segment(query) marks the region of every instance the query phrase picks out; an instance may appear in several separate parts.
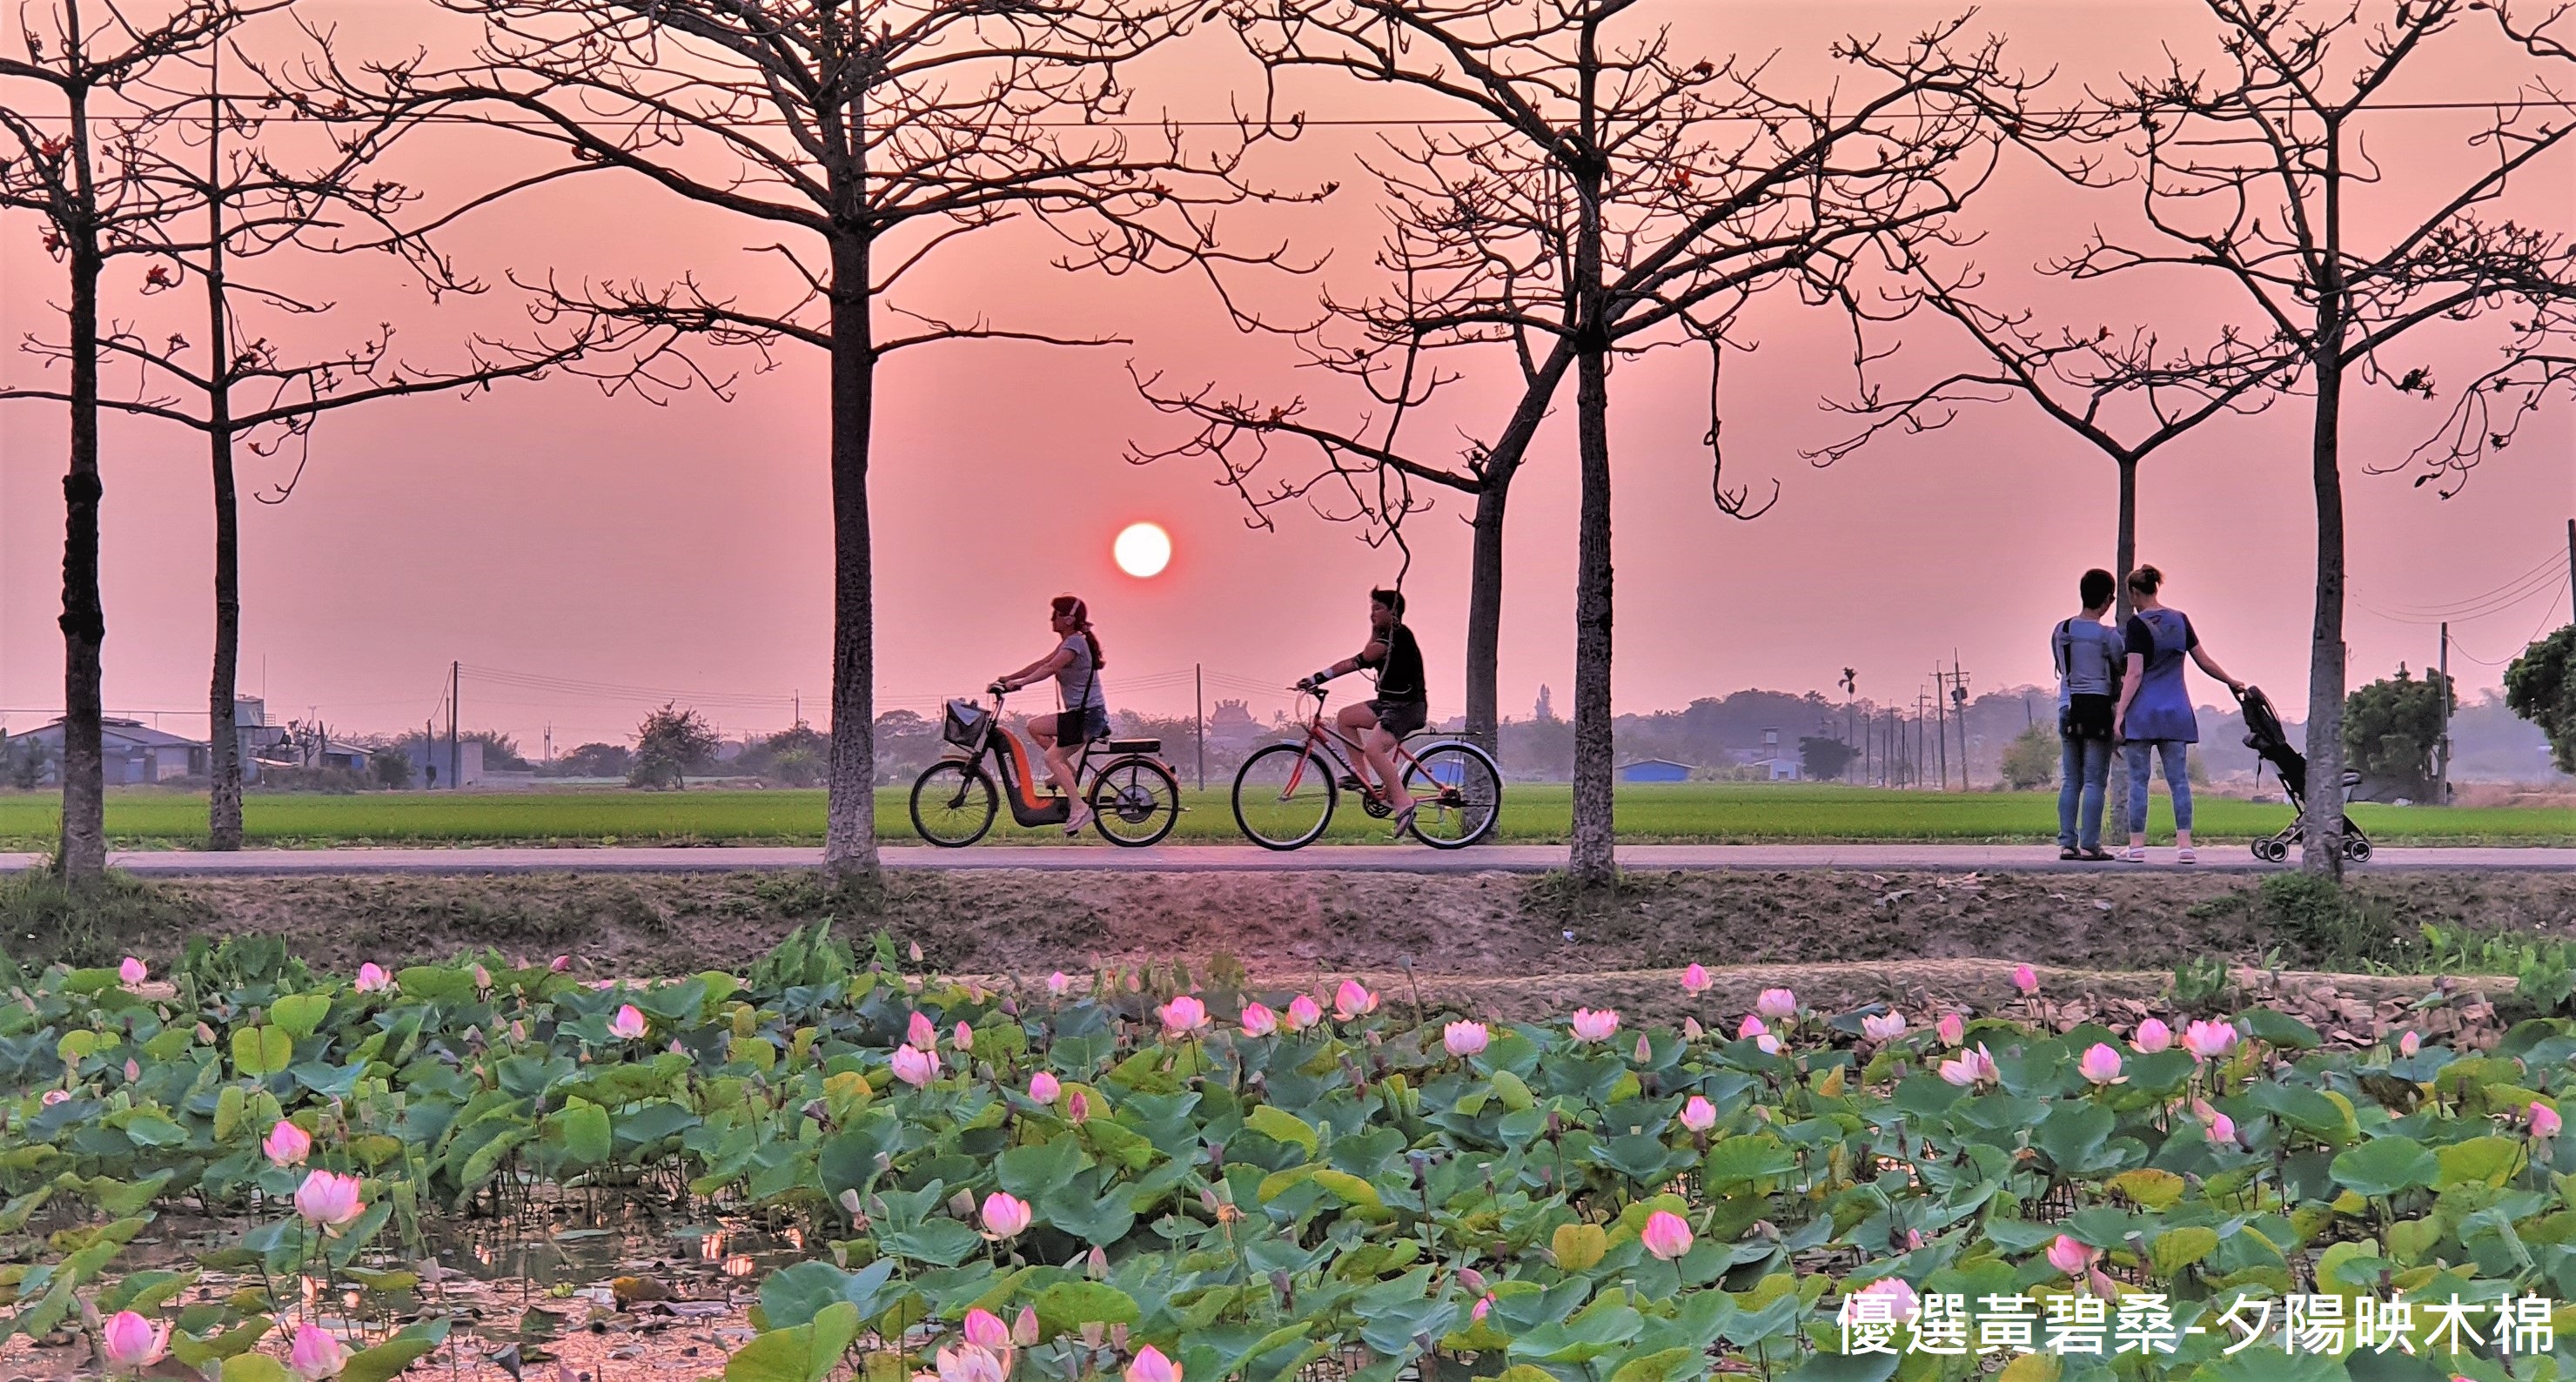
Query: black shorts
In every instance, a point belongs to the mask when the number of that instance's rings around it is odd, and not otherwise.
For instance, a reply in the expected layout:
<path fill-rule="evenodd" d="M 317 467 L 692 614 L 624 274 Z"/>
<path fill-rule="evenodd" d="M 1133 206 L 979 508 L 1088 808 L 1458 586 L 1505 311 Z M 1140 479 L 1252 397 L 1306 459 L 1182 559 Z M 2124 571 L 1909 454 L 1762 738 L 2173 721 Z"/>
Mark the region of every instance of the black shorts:
<path fill-rule="evenodd" d="M 1058 743 L 1069 747 L 1078 746 L 1090 741 L 1108 738 L 1111 730 L 1105 708 L 1094 706 L 1081 711 L 1071 710 L 1060 711 L 1056 717 L 1056 737 Z"/>
<path fill-rule="evenodd" d="M 2116 705 L 2110 696 L 2078 693 L 2070 696 L 2070 703 L 2060 711 L 2060 732 L 2062 738 L 2091 740 L 2108 740 L 2112 738 Z"/>
<path fill-rule="evenodd" d="M 1427 722 L 1427 702 L 1375 699 L 1365 703 L 1376 719 L 1379 727 L 1398 739 L 1404 738 L 1423 729 Z"/>

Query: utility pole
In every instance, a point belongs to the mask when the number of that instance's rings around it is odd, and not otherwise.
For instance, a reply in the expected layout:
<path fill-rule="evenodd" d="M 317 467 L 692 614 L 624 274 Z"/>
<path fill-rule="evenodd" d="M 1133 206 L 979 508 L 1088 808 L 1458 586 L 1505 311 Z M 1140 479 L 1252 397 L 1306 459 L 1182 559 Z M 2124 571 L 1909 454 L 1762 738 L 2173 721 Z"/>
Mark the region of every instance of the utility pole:
<path fill-rule="evenodd" d="M 1955 713 L 1953 717 L 1958 728 L 1962 754 L 1961 791 L 1972 790 L 1970 779 L 1970 745 L 1967 721 L 1968 694 L 1967 687 L 1968 679 L 1959 666 L 1957 655 L 1954 649 L 1951 698 Z"/>
<path fill-rule="evenodd" d="M 1199 790 L 1204 791 L 1206 787 L 1205 768 L 1205 735 L 1206 719 L 1204 706 L 1203 669 L 1202 664 L 1194 663 L 1193 668 L 1194 689 L 1194 721 L 1196 745 L 1196 773 Z"/>
<path fill-rule="evenodd" d="M 1846 693 L 1847 742 L 1858 737 L 1856 731 L 1856 669 L 1847 666 L 1843 669 L 1841 684 Z M 1847 783 L 1852 780 L 1853 765 L 1847 757 L 1844 776 Z M 1865 768 L 1865 753 L 1863 764 Z"/>
<path fill-rule="evenodd" d="M 450 747 L 449 784 L 452 791 L 461 785 L 461 750 L 459 734 L 459 696 L 461 692 L 461 661 L 451 661 L 451 693 L 449 703 L 449 741 Z"/>
<path fill-rule="evenodd" d="M 2437 694 L 2441 711 L 2441 727 L 2436 746 L 2436 780 L 2433 804 L 2437 806 L 2449 805 L 2447 781 L 2451 744 L 2449 730 L 2452 710 L 2450 682 L 2448 675 L 2448 625 L 2446 620 L 2440 624 L 2440 654 L 2438 663 Z"/>
<path fill-rule="evenodd" d="M 1914 718 L 1911 749 L 1912 779 L 1911 786 L 1920 791 L 1922 769 L 1925 765 L 1925 745 L 1923 741 L 1923 727 L 1928 717 L 1925 697 L 1918 689 L 1916 718 Z"/>
<path fill-rule="evenodd" d="M 1940 791 L 1949 791 L 1946 757 L 1948 738 L 1947 707 L 1944 695 L 1945 675 L 1936 664 L 1932 674 L 1935 688 L 1932 703 L 1936 721 L 1935 748 L 1936 761 L 1940 776 Z"/>
<path fill-rule="evenodd" d="M 2576 518 L 2570 518 L 2567 523 L 2569 558 L 2569 571 L 2571 586 L 2571 615 L 2576 615 Z"/>

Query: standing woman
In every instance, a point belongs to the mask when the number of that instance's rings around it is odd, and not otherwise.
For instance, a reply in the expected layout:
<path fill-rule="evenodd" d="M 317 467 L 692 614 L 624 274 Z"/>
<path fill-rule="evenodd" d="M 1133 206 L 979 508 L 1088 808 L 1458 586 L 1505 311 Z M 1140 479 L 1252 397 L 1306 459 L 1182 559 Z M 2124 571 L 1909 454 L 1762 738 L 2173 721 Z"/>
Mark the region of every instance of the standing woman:
<path fill-rule="evenodd" d="M 2152 565 L 2141 565 L 2126 577 L 2135 610 L 2125 627 L 2126 672 L 2113 735 L 2125 745 L 2129 787 L 2127 808 L 2130 845 L 2121 857 L 2126 862 L 2144 862 L 2151 755 L 2161 755 L 2175 815 L 2179 864 L 2197 862 L 2191 837 L 2192 805 L 2187 766 L 2188 747 L 2198 741 L 2197 722 L 2183 673 L 2186 655 L 2211 677 L 2240 693 L 2245 685 L 2223 671 L 2201 645 L 2187 615 L 2160 603 L 2161 572 Z"/>
<path fill-rule="evenodd" d="M 1094 812 L 1077 794 L 1076 763 L 1083 744 L 1109 735 L 1105 696 L 1098 673 L 1105 660 L 1082 599 L 1068 594 L 1054 597 L 1050 606 L 1050 631 L 1060 642 L 1047 656 L 997 681 L 1003 691 L 1013 691 L 1051 675 L 1057 680 L 1061 710 L 1055 715 L 1034 717 L 1029 723 L 1031 735 L 1044 755 L 1050 781 L 1071 802 L 1065 835 L 1076 836 L 1093 820 Z"/>

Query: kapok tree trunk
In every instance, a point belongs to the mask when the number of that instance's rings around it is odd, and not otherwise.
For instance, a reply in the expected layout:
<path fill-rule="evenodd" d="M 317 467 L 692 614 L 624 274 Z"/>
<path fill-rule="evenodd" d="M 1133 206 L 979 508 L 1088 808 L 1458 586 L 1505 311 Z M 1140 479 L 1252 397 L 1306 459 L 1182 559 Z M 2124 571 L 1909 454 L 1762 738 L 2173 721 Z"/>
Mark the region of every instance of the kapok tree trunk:
<path fill-rule="evenodd" d="M 1504 524 L 1511 472 L 1491 473 L 1478 493 L 1474 514 L 1465 667 L 1466 737 L 1491 754 L 1500 754 L 1498 696 L 1499 627 L 1503 593 Z"/>
<path fill-rule="evenodd" d="M 2118 505 L 2115 541 L 2115 598 L 2113 622 L 2115 635 L 2122 633 L 2133 608 L 2126 577 L 2136 566 L 2137 459 L 2118 459 Z M 2115 745 L 2114 761 L 2108 774 L 2107 809 L 2113 835 L 2125 833 L 2129 784 L 2123 746 Z"/>
<path fill-rule="evenodd" d="M 1578 361 L 1578 437 L 1580 473 L 1575 655 L 1573 818 L 1569 869 L 1578 884 L 1607 885 L 1615 880 L 1614 759 L 1611 716 L 1612 640 L 1611 480 L 1607 434 L 1607 352 L 1605 340 L 1586 343 Z"/>
<path fill-rule="evenodd" d="M 225 296 L 223 198 L 217 193 L 209 196 L 209 243 L 206 287 L 209 320 L 208 429 L 214 512 L 214 612 L 209 729 L 209 849 L 220 851 L 240 850 L 244 837 L 242 768 L 236 714 L 240 628 L 239 519 L 229 398 L 232 364 Z M 210 92 L 208 171 L 210 189 L 222 186 L 219 154 L 220 110 Z"/>
<path fill-rule="evenodd" d="M 2316 517 L 2316 580 L 2306 736 L 2308 790 L 2302 825 L 2302 869 L 2340 879 L 2342 871 L 2343 723 L 2346 669 L 2343 627 L 2345 535 L 2339 464 L 2339 433 L 2342 374 L 2339 328 L 2321 330 L 2311 459 Z"/>
<path fill-rule="evenodd" d="M 65 644 L 64 738 L 60 766 L 63 800 L 57 864 L 63 876 L 76 884 L 94 883 L 104 875 L 105 857 L 102 724 L 104 615 L 100 586 L 100 518 L 103 490 L 99 467 L 99 377 L 98 284 L 104 266 L 97 234 L 85 92 L 73 93 L 69 134 L 73 140 L 75 225 L 68 228 L 70 381 L 69 456 L 63 487 L 66 515 L 60 624 Z"/>
<path fill-rule="evenodd" d="M 845 229 L 832 236 L 830 467 L 834 539 L 834 617 L 832 707 L 824 871 L 845 882 L 875 875 L 879 865 L 874 815 L 872 549 L 867 485 L 872 421 L 874 353 L 869 310 L 870 247 L 863 235 Z"/>

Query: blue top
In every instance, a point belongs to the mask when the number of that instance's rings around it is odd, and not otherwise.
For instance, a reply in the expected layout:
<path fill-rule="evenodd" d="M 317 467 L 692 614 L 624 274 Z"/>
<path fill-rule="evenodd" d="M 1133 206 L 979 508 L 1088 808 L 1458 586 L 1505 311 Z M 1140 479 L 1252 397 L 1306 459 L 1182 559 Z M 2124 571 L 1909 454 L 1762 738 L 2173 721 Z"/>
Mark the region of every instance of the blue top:
<path fill-rule="evenodd" d="M 2089 618 L 2072 618 L 2061 622 L 2052 633 L 2052 658 L 2059 677 L 2059 706 L 2065 708 L 2073 695 L 2112 695 L 2122 651 L 2120 638 L 2109 627 Z"/>
<path fill-rule="evenodd" d="M 2189 651 L 2197 646 L 2197 637 L 2186 615 L 2177 610 L 2161 608 L 2132 614 L 2124 629 L 2125 652 L 2145 658 L 2143 675 L 2124 722 L 2124 737 L 2131 742 L 2163 740 L 2191 743 L 2198 742 L 2197 720 L 2185 685 L 2184 664 Z"/>

